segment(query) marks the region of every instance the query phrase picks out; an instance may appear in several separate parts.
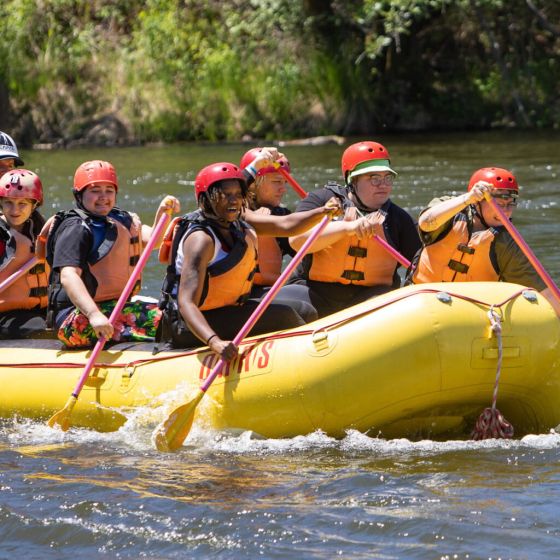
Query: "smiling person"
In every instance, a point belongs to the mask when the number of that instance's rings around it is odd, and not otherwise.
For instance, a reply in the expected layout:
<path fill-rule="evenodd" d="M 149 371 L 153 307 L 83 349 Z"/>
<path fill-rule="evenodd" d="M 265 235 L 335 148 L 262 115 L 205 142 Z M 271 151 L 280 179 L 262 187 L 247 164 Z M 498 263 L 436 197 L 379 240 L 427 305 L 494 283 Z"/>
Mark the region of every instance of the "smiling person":
<path fill-rule="evenodd" d="M 41 181 L 35 173 L 24 169 L 12 169 L 0 176 L 0 208 L 2 212 L 0 219 L 0 283 L 22 268 L 35 254 L 35 242 L 45 221 L 37 209 L 43 202 L 43 191 Z M 0 339 L 28 338 L 45 335 L 46 324 L 45 320 L 47 301 L 47 275 L 44 262 L 37 264 L 0 293 Z"/>
<path fill-rule="evenodd" d="M 57 330 L 57 337 L 69 347 L 91 347 L 101 336 L 114 341 L 153 341 L 162 314 L 155 303 L 141 301 L 127 302 L 113 328 L 108 319 L 129 278 L 152 231 L 152 227 L 141 224 L 138 216 L 120 209 L 116 204 L 119 186 L 114 166 L 107 161 L 96 160 L 83 163 L 77 169 L 73 181 L 74 209 L 56 215 L 50 228 L 47 243 L 47 259 L 52 268 L 49 286 L 49 321 Z M 154 221 L 154 227 L 164 212 L 176 212 L 180 210 L 178 199 L 166 195 L 158 206 Z M 140 279 L 132 293 L 137 293 L 140 287 Z"/>
<path fill-rule="evenodd" d="M 286 179 L 277 169 L 274 165 L 265 165 L 255 172 L 255 181 L 248 186 L 248 204 L 250 209 L 263 215 L 284 216 L 291 214 L 290 210 L 282 204 L 282 200 L 288 189 Z M 254 277 L 252 296 L 257 297 L 263 294 L 267 287 L 271 287 L 281 274 L 283 257 L 287 255 L 291 257 L 296 253 L 290 245 L 287 237 L 258 236 L 258 257 L 257 270 Z M 240 167 L 246 169 L 251 165 L 264 148 L 253 148 L 245 153 L 241 160 Z M 290 165 L 288 159 L 283 155 L 279 154 L 275 162 L 290 173 Z"/>
<path fill-rule="evenodd" d="M 25 165 L 23 161 L 19 156 L 17 147 L 12 137 L 0 130 L 0 178 L 7 172 L 17 167 Z"/>
<path fill-rule="evenodd" d="M 471 176 L 466 193 L 453 197 L 435 198 L 420 215 L 418 224 L 424 247 L 415 259 L 416 264 L 410 279 L 416 284 L 431 282 L 498 281 L 511 282 L 535 288 L 544 294 L 559 314 L 560 306 L 517 244 L 506 230 L 485 198 L 487 191 L 510 219 L 519 197 L 519 187 L 515 177 L 509 170 L 496 167 L 480 168 Z"/>
<path fill-rule="evenodd" d="M 169 263 L 160 303 L 165 312 L 158 338 L 176 348 L 196 347 L 205 345 L 228 362 L 237 355 L 238 349 L 232 341 L 258 305 L 259 299 L 250 297 L 257 259 L 258 235 L 278 236 L 283 237 L 302 232 L 317 224 L 325 214 L 333 214 L 340 209 L 334 201 L 305 213 L 280 217 L 260 214 L 247 210 L 248 198 L 247 177 L 238 166 L 227 162 L 219 162 L 203 168 L 195 178 L 195 192 L 199 207 L 197 211 L 186 215 L 168 231 L 173 232 L 166 254 L 159 258 Z M 292 305 L 271 303 L 252 330 L 252 335 L 295 327 L 305 324 L 298 301 Z M 260 166 L 271 165 L 271 161 L 265 158 L 256 162 Z"/>
<path fill-rule="evenodd" d="M 345 212 L 344 217 L 329 224 L 324 230 L 296 271 L 288 286 L 283 287 L 275 301 L 282 301 L 285 297 L 301 299 L 316 307 L 320 318 L 401 286 L 397 272 L 398 262 L 372 237 L 376 235 L 387 242 L 408 259 L 412 258 L 420 247 L 420 242 L 414 221 L 408 213 L 390 200 L 395 173 L 390 164 L 389 154 L 384 146 L 376 142 L 366 141 L 353 144 L 344 151 L 341 162 L 345 186 L 330 182 L 324 187 L 311 193 L 297 205 L 296 212 L 305 211 L 323 204 L 325 200 L 334 195 L 340 198 Z M 308 237 L 308 232 L 290 238 L 291 246 L 298 251 Z"/>

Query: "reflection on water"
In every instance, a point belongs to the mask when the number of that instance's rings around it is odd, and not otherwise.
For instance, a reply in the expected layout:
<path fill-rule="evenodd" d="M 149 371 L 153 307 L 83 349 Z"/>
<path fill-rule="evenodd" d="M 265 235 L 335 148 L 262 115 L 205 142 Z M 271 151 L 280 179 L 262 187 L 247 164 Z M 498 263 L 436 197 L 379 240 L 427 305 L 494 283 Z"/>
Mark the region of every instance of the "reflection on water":
<path fill-rule="evenodd" d="M 381 440 L 351 431 L 339 442 L 320 433 L 283 440 L 258 440 L 249 433 L 233 435 L 194 427 L 188 445 L 172 456 L 155 453 L 150 440 L 154 419 L 143 420 L 133 415 L 120 431 L 103 435 L 75 428 L 66 433 L 24 420 L 0 423 L 0 558 L 67 558 L 88 557 L 129 558 L 253 557 L 350 558 L 555 558 L 558 552 L 560 487 L 559 434 L 527 436 L 521 441 L 450 442 Z M 560 258 L 557 247 L 560 199 L 558 192 L 560 134 L 507 132 L 497 133 L 394 136 L 376 138 L 387 145 L 398 173 L 393 198 L 415 215 L 434 196 L 464 190 L 471 173 L 481 166 L 495 165 L 512 169 L 523 187 L 521 203 L 515 214 L 516 225 L 554 277 L 560 278 Z M 247 145 L 208 146 L 180 145 L 170 147 L 23 153 L 28 165 L 39 172 L 47 191 L 45 215 L 70 206 L 72 174 L 79 163 L 89 158 L 109 159 L 116 165 L 120 180 L 119 201 L 124 208 L 137 212 L 149 223 L 163 193 L 179 195 L 185 211 L 194 208 L 193 181 L 197 169 L 214 161 L 238 161 Z M 308 190 L 340 176 L 340 146 L 286 148 L 296 178 Z M 156 296 L 164 273 L 154 258 L 144 279 L 145 291 Z"/>

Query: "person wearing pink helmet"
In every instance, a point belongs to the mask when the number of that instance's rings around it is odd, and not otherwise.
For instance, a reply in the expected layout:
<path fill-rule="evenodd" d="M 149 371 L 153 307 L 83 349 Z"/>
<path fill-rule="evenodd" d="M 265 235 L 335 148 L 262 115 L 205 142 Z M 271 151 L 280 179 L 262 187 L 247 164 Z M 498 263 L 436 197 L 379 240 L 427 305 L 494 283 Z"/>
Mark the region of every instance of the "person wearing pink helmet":
<path fill-rule="evenodd" d="M 544 294 L 559 314 L 560 306 L 517 244 L 504 227 L 485 197 L 488 192 L 509 219 L 511 218 L 519 197 L 519 185 L 512 171 L 497 167 L 485 167 L 474 172 L 469 181 L 466 193 L 452 197 L 442 197 L 433 199 L 420 215 L 418 224 L 423 244 L 422 249 L 415 258 L 409 276 L 411 283 L 482 281 L 505 281 L 535 288 Z"/>
<path fill-rule="evenodd" d="M 58 213 L 54 218 L 48 232 L 47 247 L 47 259 L 52 269 L 49 281 L 49 310 L 47 320 L 56 330 L 58 338 L 68 347 L 92 347 L 101 336 L 110 341 L 153 341 L 161 316 L 157 304 L 139 300 L 128 302 L 114 325 L 108 319 L 151 235 L 152 228 L 141 223 L 137 215 L 125 211 L 116 206 L 119 184 L 114 166 L 108 161 L 94 160 L 82 163 L 75 172 L 73 186 L 75 206 L 72 210 Z M 175 197 L 165 196 L 159 205 L 154 220 L 155 226 L 163 212 L 179 212 L 179 202 Z M 140 288 L 140 279 L 132 293 L 137 293 Z"/>
<path fill-rule="evenodd" d="M 292 212 L 282 204 L 282 200 L 288 189 L 286 178 L 278 170 L 276 164 L 290 172 L 290 163 L 284 155 L 278 154 L 275 164 L 262 166 L 255 174 L 254 182 L 248 186 L 248 205 L 251 210 L 264 215 L 283 216 L 288 216 Z M 262 296 L 268 287 L 272 286 L 282 272 L 283 256 L 292 257 L 295 253 L 286 237 L 258 236 L 258 243 L 259 247 L 257 269 L 253 283 L 252 296 L 257 297 Z M 252 148 L 245 153 L 241 159 L 240 166 L 243 170 L 249 168 L 263 151 L 270 148 Z"/>
<path fill-rule="evenodd" d="M 19 156 L 18 149 L 12 137 L 4 132 L 0 131 L 0 177 L 11 170 L 24 165 L 23 161 Z"/>
<path fill-rule="evenodd" d="M 239 352 L 232 340 L 260 302 L 250 297 L 256 265 L 258 245 L 257 234 L 284 237 L 304 231 L 318 223 L 326 213 L 335 213 L 340 209 L 335 201 L 305 213 L 280 217 L 260 214 L 248 210 L 247 173 L 233 163 L 219 162 L 207 166 L 200 171 L 195 180 L 195 192 L 199 206 L 198 210 L 187 215 L 167 230 L 171 233 L 167 253 L 159 258 L 168 263 L 160 304 L 164 311 L 164 318 L 158 339 L 176 348 L 184 348 L 208 345 L 212 351 L 229 362 Z M 257 334 L 303 325 L 305 321 L 302 316 L 309 312 L 302 302 L 271 303 L 250 333 Z M 271 164 L 276 155 L 272 150 L 256 159 L 251 175 L 255 177 L 260 167 Z"/>
<path fill-rule="evenodd" d="M 36 174 L 25 169 L 12 169 L 0 176 L 0 208 L 2 212 L 0 219 L 0 282 L 22 269 L 25 264 L 35 256 L 35 244 L 45 221 L 37 209 L 43 204 L 43 191 L 41 181 Z M 0 293 L 0 338 L 5 339 L 40 337 L 45 336 L 46 325 L 45 320 L 47 301 L 47 272 L 44 262 L 39 262 Z"/>
<path fill-rule="evenodd" d="M 340 198 L 345 211 L 344 217 L 330 223 L 324 230 L 296 271 L 288 286 L 283 287 L 275 301 L 282 301 L 284 297 L 301 299 L 315 306 L 320 317 L 326 316 L 401 286 L 397 271 L 399 263 L 374 239 L 374 235 L 385 241 L 410 260 L 421 246 L 414 221 L 408 213 L 390 200 L 395 172 L 392 168 L 388 150 L 379 142 L 365 141 L 352 144 L 343 152 L 341 163 L 345 186 L 330 182 L 321 189 L 312 192 L 297 205 L 296 212 L 305 211 L 323 204 L 326 199 L 334 195 Z M 290 238 L 291 246 L 298 251 L 310 234 L 306 233 Z"/>

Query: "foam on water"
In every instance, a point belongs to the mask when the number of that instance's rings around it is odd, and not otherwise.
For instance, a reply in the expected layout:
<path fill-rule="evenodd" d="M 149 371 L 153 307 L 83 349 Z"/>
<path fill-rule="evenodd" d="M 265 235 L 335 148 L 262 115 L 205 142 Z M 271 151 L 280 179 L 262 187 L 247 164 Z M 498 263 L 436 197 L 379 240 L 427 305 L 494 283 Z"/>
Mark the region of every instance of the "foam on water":
<path fill-rule="evenodd" d="M 547 434 L 530 434 L 518 440 L 491 439 L 481 441 L 459 440 L 437 441 L 428 440 L 412 441 L 405 438 L 388 440 L 369 436 L 355 430 L 347 430 L 345 438 L 335 439 L 318 430 L 310 434 L 280 439 L 264 438 L 250 431 L 217 431 L 199 422 L 195 422 L 183 446 L 178 452 L 218 452 L 234 455 L 265 455 L 288 454 L 320 450 L 336 450 L 343 453 L 370 453 L 379 456 L 418 455 L 434 455 L 462 451 L 499 450 L 546 450 L 560 447 L 560 433 L 553 430 Z M 116 432 L 102 433 L 80 428 L 70 428 L 68 432 L 50 428 L 46 423 L 16 418 L 4 422 L 0 428 L 0 436 L 7 442 L 9 447 L 71 443 L 80 444 L 100 444 L 116 448 L 126 447 L 129 451 L 141 453 L 156 451 L 152 441 L 152 433 L 161 420 L 172 410 L 177 403 L 162 405 L 158 408 L 140 408 L 128 414 L 128 421 Z"/>

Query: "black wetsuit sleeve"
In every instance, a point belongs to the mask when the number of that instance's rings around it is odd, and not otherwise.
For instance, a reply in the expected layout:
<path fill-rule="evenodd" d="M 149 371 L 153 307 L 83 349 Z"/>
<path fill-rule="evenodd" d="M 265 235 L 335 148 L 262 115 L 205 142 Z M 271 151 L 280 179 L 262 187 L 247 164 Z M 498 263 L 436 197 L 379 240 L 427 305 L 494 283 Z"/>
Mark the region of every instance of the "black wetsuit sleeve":
<path fill-rule="evenodd" d="M 334 196 L 332 192 L 324 188 L 318 190 L 310 192 L 304 199 L 299 201 L 296 208 L 296 212 L 301 212 L 311 210 L 325 205 L 330 198 Z"/>
<path fill-rule="evenodd" d="M 393 215 L 391 221 L 390 234 L 392 239 L 395 240 L 396 246 L 400 253 L 411 261 L 421 246 L 421 241 L 419 236 L 417 227 L 412 217 L 403 209 L 393 204 L 392 209 Z"/>
<path fill-rule="evenodd" d="M 53 260 L 53 269 L 60 269 L 66 266 L 78 267 L 83 270 L 87 268 L 87 258 L 91 249 L 93 241 L 93 236 L 85 226 L 79 221 L 73 220 L 66 224 L 62 224 L 55 240 Z"/>

